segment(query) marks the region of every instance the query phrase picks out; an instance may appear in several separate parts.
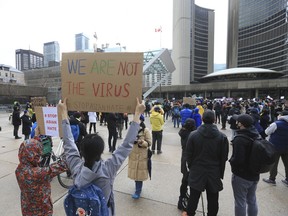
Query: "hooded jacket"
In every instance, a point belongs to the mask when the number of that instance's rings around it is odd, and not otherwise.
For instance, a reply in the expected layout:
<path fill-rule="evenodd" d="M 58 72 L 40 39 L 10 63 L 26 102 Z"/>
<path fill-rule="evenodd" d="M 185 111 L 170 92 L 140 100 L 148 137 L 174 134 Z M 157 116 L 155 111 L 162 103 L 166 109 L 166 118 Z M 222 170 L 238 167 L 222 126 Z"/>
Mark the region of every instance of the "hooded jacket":
<path fill-rule="evenodd" d="M 209 189 L 210 192 L 215 193 L 223 189 L 223 185 L 221 180 L 224 176 L 225 164 L 228 158 L 228 141 L 226 136 L 218 130 L 216 125 L 210 124 L 203 124 L 195 131 L 191 132 L 188 138 L 186 145 L 186 158 L 189 169 L 189 175 L 188 182 L 189 186 L 198 191 L 204 191 L 204 189 Z"/>
<path fill-rule="evenodd" d="M 254 126 L 245 129 L 241 129 L 236 131 L 236 135 L 232 141 L 233 150 L 232 151 L 232 155 L 229 161 L 231 166 L 232 172 L 234 174 L 240 177 L 249 181 L 258 181 L 259 179 L 259 174 L 251 173 L 250 169 L 249 168 L 249 155 L 251 150 L 251 146 L 253 143 L 248 139 L 244 137 L 237 136 L 237 134 L 243 134 L 253 139 L 254 139 L 260 136 L 257 130 Z"/>
<path fill-rule="evenodd" d="M 47 167 L 39 167 L 40 158 L 41 156 L 43 147 L 41 143 L 35 139 L 30 139 L 24 141 L 20 146 L 18 154 L 19 162 L 20 162 L 15 171 L 17 181 L 21 191 L 21 205 L 22 215 L 42 215 L 49 216 L 53 214 L 53 205 L 51 199 L 51 187 L 50 183 L 52 178 L 65 171 L 67 167 L 65 161 L 59 161 L 56 163 L 54 163 Z"/>
<path fill-rule="evenodd" d="M 90 183 L 94 183 L 101 188 L 105 197 L 107 203 L 109 202 L 109 209 L 110 215 L 116 215 L 111 212 L 115 212 L 114 196 L 113 189 L 113 185 L 117 172 L 125 160 L 128 156 L 132 148 L 134 142 L 138 133 L 139 128 L 139 124 L 132 122 L 130 126 L 126 136 L 122 144 L 113 152 L 112 157 L 106 160 L 105 161 L 101 159 L 100 161 L 94 163 L 92 170 L 84 166 L 84 160 L 80 156 L 74 141 L 69 122 L 67 119 L 62 121 L 63 136 L 64 144 L 63 146 L 68 166 L 70 170 L 76 186 L 80 188 Z"/>
<path fill-rule="evenodd" d="M 199 113 L 199 109 L 197 108 L 194 109 L 193 118 L 195 121 L 196 128 L 198 128 L 201 124 L 202 126 L 202 117 Z"/>
<path fill-rule="evenodd" d="M 164 122 L 163 115 L 161 113 L 153 111 L 150 116 L 150 124 L 151 122 L 152 131 L 161 131 L 162 129 L 163 124 L 164 126 Z"/>

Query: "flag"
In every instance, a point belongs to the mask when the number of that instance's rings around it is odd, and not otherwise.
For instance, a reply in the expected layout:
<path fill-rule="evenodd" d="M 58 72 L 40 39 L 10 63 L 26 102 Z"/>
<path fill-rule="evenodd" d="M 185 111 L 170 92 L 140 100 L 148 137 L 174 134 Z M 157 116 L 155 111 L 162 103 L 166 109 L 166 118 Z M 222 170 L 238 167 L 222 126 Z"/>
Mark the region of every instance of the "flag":
<path fill-rule="evenodd" d="M 160 28 L 155 28 L 155 32 L 162 32 L 162 26 L 158 27 Z"/>

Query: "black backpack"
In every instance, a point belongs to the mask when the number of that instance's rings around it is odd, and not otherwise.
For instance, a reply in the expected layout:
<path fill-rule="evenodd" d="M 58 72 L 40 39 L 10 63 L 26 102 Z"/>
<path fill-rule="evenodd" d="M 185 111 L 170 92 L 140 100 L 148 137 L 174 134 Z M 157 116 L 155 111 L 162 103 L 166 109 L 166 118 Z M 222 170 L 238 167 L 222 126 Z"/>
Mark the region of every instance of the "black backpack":
<path fill-rule="evenodd" d="M 234 137 L 243 137 L 250 140 L 252 143 L 250 150 L 249 161 L 249 168 L 252 173 L 260 174 L 263 173 L 269 172 L 273 165 L 274 165 L 276 158 L 275 153 L 275 149 L 273 144 L 267 140 L 260 137 L 253 139 L 246 135 L 242 134 L 239 134 Z"/>

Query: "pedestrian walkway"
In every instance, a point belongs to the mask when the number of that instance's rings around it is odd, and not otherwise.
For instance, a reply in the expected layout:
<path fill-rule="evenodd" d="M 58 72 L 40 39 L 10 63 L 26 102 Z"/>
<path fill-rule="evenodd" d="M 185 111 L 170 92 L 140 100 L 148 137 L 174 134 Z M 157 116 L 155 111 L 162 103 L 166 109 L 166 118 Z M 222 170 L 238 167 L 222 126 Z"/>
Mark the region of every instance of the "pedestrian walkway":
<path fill-rule="evenodd" d="M 127 177 L 127 159 L 120 169 L 115 181 L 114 188 L 116 204 L 116 210 L 117 216 L 152 216 L 156 215 L 171 216 L 180 216 L 182 212 L 177 209 L 177 205 L 179 194 L 179 188 L 181 180 L 180 165 L 180 158 L 181 152 L 180 139 L 178 134 L 179 128 L 174 128 L 170 117 L 165 123 L 164 127 L 162 148 L 163 154 L 157 155 L 156 153 L 152 158 L 152 179 L 144 182 L 140 200 L 133 200 L 130 195 L 134 193 L 134 182 Z M 2 186 L 0 190 L 0 199 L 1 215 L 17 215 L 21 216 L 20 199 L 20 191 L 17 184 L 14 172 L 18 163 L 18 148 L 22 140 L 15 140 L 13 136 L 13 127 L 8 120 L 9 113 L 0 112 L 0 125 L 2 129 L 0 133 L 0 183 Z M 259 212 L 258 216 L 284 216 L 288 215 L 288 188 L 281 181 L 284 177 L 284 170 L 283 163 L 280 162 L 275 186 L 270 185 L 263 182 L 262 178 L 268 176 L 268 174 L 263 174 L 258 185 L 257 194 Z M 233 216 L 233 196 L 231 184 L 231 173 L 230 164 L 227 162 L 224 180 L 224 190 L 220 192 L 219 205 L 219 216 Z M 67 190 L 61 187 L 56 178 L 52 182 L 52 200 L 54 204 L 54 216 L 65 216 L 63 205 L 63 201 L 66 194 Z M 106 126 L 100 126 L 98 121 L 97 126 L 97 130 L 107 144 L 108 136 L 108 131 Z M 103 159 L 110 157 L 112 155 L 108 151 L 108 144 L 104 152 Z M 197 216 L 202 216 L 202 205 L 200 200 L 198 208 Z M 231 134 L 230 129 L 222 130 L 230 140 Z M 56 148 L 59 142 L 59 138 L 54 138 L 54 148 Z M 203 192 L 205 212 L 207 208 L 207 201 Z M 146 118 L 145 122 L 148 128 L 150 128 L 149 118 Z M 127 130 L 123 129 L 123 135 L 125 136 Z M 117 146 L 122 141 L 118 139 Z"/>

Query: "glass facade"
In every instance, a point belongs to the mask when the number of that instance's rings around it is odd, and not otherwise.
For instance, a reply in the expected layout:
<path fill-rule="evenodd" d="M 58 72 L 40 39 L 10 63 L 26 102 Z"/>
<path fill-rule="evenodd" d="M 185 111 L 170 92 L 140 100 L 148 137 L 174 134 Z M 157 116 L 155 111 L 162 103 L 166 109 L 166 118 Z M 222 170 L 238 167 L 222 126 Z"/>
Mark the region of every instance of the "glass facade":
<path fill-rule="evenodd" d="M 28 70 L 38 68 L 42 68 L 44 63 L 44 58 L 43 54 L 30 50 L 26 50 L 18 49 L 20 50 L 16 50 L 16 68 L 21 71 L 26 70 Z"/>
<path fill-rule="evenodd" d="M 208 67 L 208 41 L 209 13 L 208 15 L 209 10 L 206 9 L 195 5 L 195 15 L 194 30 L 195 34 L 194 35 L 191 39 L 192 39 L 191 46 L 191 59 L 190 58 L 191 64 L 191 68 L 193 72 L 194 70 L 194 80 L 189 80 L 192 81 L 197 80 L 206 75 L 207 75 Z M 194 52 L 194 57 L 192 57 L 193 56 L 192 52 Z M 194 46 L 194 51 L 193 49 Z"/>
<path fill-rule="evenodd" d="M 53 41 L 53 42 L 44 43 L 43 53 L 44 55 L 44 66 L 46 67 L 53 66 L 57 66 L 57 62 L 59 66 L 60 58 L 60 52 L 59 43 L 57 41 Z"/>
<path fill-rule="evenodd" d="M 238 0 L 231 0 L 230 3 L 229 20 L 234 20 L 234 25 L 238 27 L 235 29 L 229 29 L 229 31 L 234 31 L 234 37 L 228 35 L 228 51 L 227 56 L 228 68 L 235 67 L 253 67 L 269 69 L 281 72 L 288 74 L 288 49 L 287 42 L 288 44 L 287 7 L 287 0 Z M 232 17 L 233 11 L 238 11 L 235 13 L 237 17 Z M 232 27 L 232 22 L 230 27 Z"/>
<path fill-rule="evenodd" d="M 89 38 L 84 35 L 83 33 L 78 33 L 80 34 L 76 34 L 75 37 L 75 50 L 78 51 L 88 50 L 89 48 Z"/>

